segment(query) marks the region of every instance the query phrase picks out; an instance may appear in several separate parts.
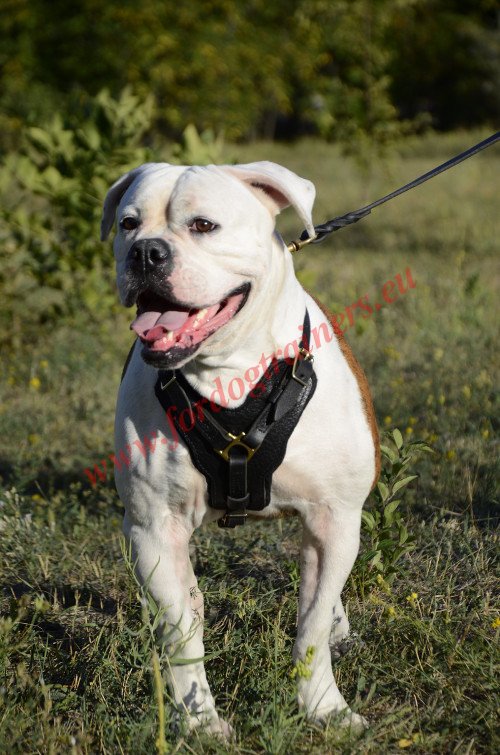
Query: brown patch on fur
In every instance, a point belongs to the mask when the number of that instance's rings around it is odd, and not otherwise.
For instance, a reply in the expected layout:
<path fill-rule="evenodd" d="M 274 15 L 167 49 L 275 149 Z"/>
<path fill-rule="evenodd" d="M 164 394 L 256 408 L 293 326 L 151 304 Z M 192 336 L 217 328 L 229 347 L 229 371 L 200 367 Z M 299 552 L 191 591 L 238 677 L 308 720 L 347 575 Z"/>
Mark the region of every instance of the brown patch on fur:
<path fill-rule="evenodd" d="M 362 368 L 353 353 L 332 313 L 319 301 L 315 297 L 310 294 L 325 316 L 331 325 L 336 336 L 341 350 L 358 384 L 365 413 L 372 436 L 374 444 L 375 454 L 375 476 L 372 486 L 372 490 L 375 486 L 379 478 L 381 465 L 380 450 L 380 438 L 368 381 Z"/>

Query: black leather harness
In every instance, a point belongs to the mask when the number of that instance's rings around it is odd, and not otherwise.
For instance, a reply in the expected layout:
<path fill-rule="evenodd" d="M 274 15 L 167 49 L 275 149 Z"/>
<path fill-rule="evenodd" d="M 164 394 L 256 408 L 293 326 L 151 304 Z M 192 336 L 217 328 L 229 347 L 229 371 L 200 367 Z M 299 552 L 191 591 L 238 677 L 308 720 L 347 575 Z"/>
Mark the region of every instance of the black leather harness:
<path fill-rule="evenodd" d="M 316 387 L 317 380 L 313 367 L 313 358 L 309 350 L 310 320 L 306 309 L 303 327 L 303 334 L 295 360 L 273 360 L 263 376 L 250 392 L 242 405 L 234 409 L 224 408 L 201 396 L 188 382 L 180 370 L 160 370 L 155 387 L 156 396 L 187 447 L 194 465 L 206 477 L 210 507 L 225 510 L 225 514 L 218 522 L 221 527 L 233 527 L 244 524 L 248 511 L 260 511 L 270 503 L 272 474 L 283 461 L 288 441 Z"/>

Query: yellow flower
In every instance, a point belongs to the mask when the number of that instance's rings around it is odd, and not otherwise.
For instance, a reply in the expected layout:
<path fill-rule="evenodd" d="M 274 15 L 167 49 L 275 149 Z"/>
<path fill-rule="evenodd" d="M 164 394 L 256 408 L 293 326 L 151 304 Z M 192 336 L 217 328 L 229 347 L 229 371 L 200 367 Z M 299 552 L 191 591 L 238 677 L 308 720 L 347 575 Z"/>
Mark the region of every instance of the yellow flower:
<path fill-rule="evenodd" d="M 409 420 L 408 422 L 410 426 L 414 426 L 417 422 L 417 420 L 414 416 L 410 416 Z"/>
<path fill-rule="evenodd" d="M 472 393 L 471 389 L 469 385 L 464 385 L 462 388 L 462 392 L 463 396 L 467 399 L 470 399 L 472 394 Z"/>
<path fill-rule="evenodd" d="M 434 350 L 434 359 L 437 361 L 441 361 L 442 358 L 444 354 L 444 352 L 442 348 L 437 348 L 435 349 Z"/>
<path fill-rule="evenodd" d="M 496 617 L 490 626 L 494 629 L 499 629 L 500 627 L 500 617 Z"/>
<path fill-rule="evenodd" d="M 475 379 L 475 382 L 478 387 L 488 387 L 492 385 L 492 380 L 487 371 L 484 368 Z"/>
<path fill-rule="evenodd" d="M 399 740 L 398 742 L 398 746 L 402 749 L 407 748 L 413 745 L 414 744 L 419 743 L 421 738 L 419 734 L 417 733 L 416 733 L 411 735 L 411 739 L 404 738 Z"/>
<path fill-rule="evenodd" d="M 408 426 L 407 428 L 406 426 L 405 433 L 407 435 L 411 435 L 413 432 L 413 427 Z"/>
<path fill-rule="evenodd" d="M 391 589 L 389 585 L 381 574 L 379 572 L 376 577 L 376 581 L 380 588 L 385 592 L 389 594 L 391 593 Z"/>
<path fill-rule="evenodd" d="M 33 494 L 31 497 L 32 500 L 36 502 L 42 500 L 42 496 L 38 494 Z"/>
<path fill-rule="evenodd" d="M 390 425 L 392 421 L 392 417 L 388 415 L 384 419 L 384 424 L 386 425 Z"/>
<path fill-rule="evenodd" d="M 35 598 L 34 603 L 35 610 L 41 613 L 47 612 L 51 607 L 47 600 L 42 596 L 39 595 Z"/>
<path fill-rule="evenodd" d="M 440 394 L 438 400 L 440 405 L 443 405 L 445 402 L 445 398 L 444 394 Z"/>
<path fill-rule="evenodd" d="M 29 384 L 30 388 L 37 391 L 39 390 L 41 386 L 41 382 L 39 378 L 35 376 L 30 379 Z"/>
<path fill-rule="evenodd" d="M 37 434 L 33 433 L 28 435 L 28 441 L 30 445 L 35 445 L 39 443 L 40 441 L 40 436 Z"/>
<path fill-rule="evenodd" d="M 490 434 L 489 429 L 487 428 L 485 428 L 481 430 L 481 434 L 484 439 L 488 439 Z"/>
<path fill-rule="evenodd" d="M 406 597 L 406 601 L 409 602 L 412 607 L 414 607 L 417 599 L 418 599 L 418 593 L 414 592 L 411 593 L 411 594 Z"/>
<path fill-rule="evenodd" d="M 452 460 L 456 458 L 456 451 L 452 449 L 451 449 L 446 452 L 446 459 L 448 460 Z"/>
<path fill-rule="evenodd" d="M 48 364 L 49 364 L 47 360 L 45 359 L 44 359 L 40 361 L 40 366 L 43 370 L 47 370 L 48 368 Z"/>
<path fill-rule="evenodd" d="M 397 360 L 400 358 L 400 354 L 394 347 L 390 346 L 384 348 L 384 352 L 389 357 L 387 358 Z"/>

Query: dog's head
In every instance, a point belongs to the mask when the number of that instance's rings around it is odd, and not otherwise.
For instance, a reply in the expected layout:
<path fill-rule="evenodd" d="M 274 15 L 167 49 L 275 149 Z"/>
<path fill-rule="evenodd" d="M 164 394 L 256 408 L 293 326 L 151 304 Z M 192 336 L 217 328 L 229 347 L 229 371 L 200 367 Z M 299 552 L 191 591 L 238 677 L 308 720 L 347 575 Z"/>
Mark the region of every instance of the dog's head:
<path fill-rule="evenodd" d="M 223 328 L 225 334 L 239 313 L 257 292 L 270 267 L 274 233 L 274 218 L 281 209 L 293 205 L 309 233 L 314 234 L 311 215 L 315 192 L 313 184 L 279 165 L 267 161 L 245 165 L 193 167 L 177 166 L 161 163 L 145 164 L 126 174 L 113 184 L 105 198 L 101 232 L 102 241 L 106 239 L 117 215 L 117 231 L 114 243 L 118 287 L 122 303 L 126 306 L 137 305 L 137 316 L 131 326 L 143 343 L 142 355 L 145 361 L 159 368 L 181 367 L 204 343 L 213 344 Z M 280 254 L 288 253 L 281 243 Z"/>

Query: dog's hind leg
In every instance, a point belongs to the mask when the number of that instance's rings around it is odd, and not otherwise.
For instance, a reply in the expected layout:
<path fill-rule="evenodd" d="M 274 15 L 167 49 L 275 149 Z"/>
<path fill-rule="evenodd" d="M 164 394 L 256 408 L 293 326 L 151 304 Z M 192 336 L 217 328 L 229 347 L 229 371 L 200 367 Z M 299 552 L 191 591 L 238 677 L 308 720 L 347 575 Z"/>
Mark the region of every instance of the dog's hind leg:
<path fill-rule="evenodd" d="M 126 536 L 132 547 L 132 557 L 136 576 L 161 608 L 162 613 L 158 631 L 158 639 L 166 652 L 167 681 L 180 721 L 190 729 L 201 726 L 212 732 L 229 738 L 232 729 L 217 714 L 214 701 L 207 682 L 203 660 L 204 655 L 203 632 L 203 598 L 198 588 L 189 557 L 188 545 L 191 532 L 174 517 L 166 517 L 161 521 L 149 526 L 133 524 L 126 518 L 124 528 Z"/>
<path fill-rule="evenodd" d="M 311 507 L 303 518 L 303 538 L 301 556 L 301 582 L 299 596 L 298 629 L 294 650 L 294 657 L 298 687 L 299 706 L 306 711 L 309 718 L 317 722 L 324 721 L 328 716 L 345 710 L 344 723 L 359 728 L 365 723 L 362 717 L 350 711 L 336 684 L 332 668 L 329 641 L 332 628 L 332 618 L 341 605 L 340 595 L 355 560 L 359 548 L 360 510 L 341 509 L 319 504 Z M 343 609 L 340 615 L 343 631 L 349 630 Z"/>

